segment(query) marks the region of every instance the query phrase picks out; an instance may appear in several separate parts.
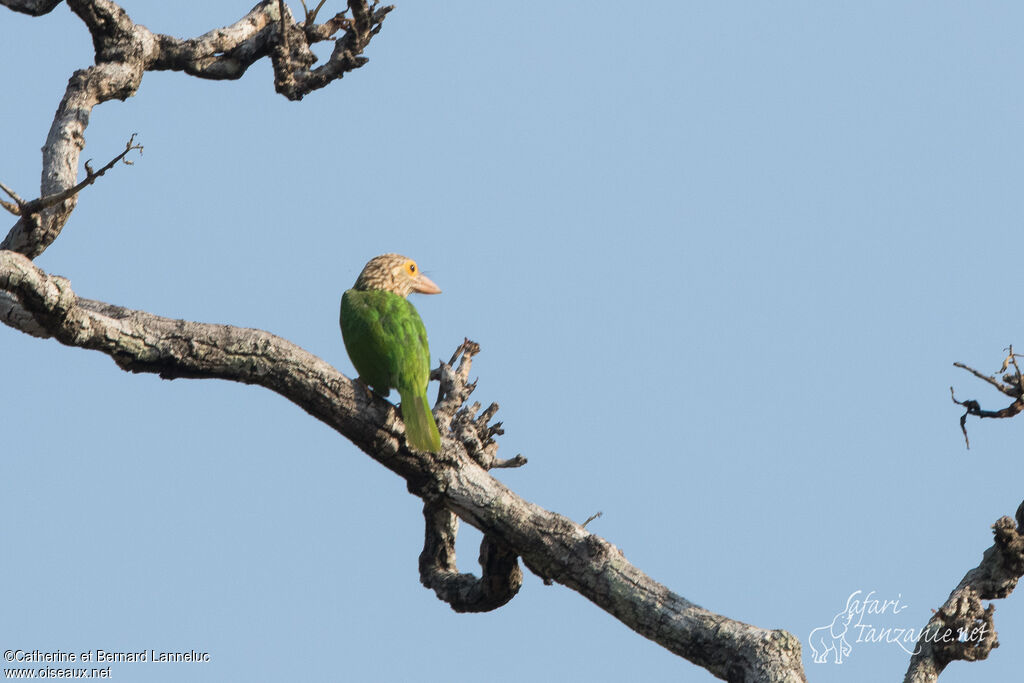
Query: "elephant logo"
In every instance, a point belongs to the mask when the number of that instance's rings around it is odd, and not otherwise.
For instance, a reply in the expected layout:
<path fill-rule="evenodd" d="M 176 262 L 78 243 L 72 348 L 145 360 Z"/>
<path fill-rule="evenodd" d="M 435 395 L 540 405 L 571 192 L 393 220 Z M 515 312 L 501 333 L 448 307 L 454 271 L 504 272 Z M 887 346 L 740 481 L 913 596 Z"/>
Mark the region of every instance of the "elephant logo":
<path fill-rule="evenodd" d="M 853 598 L 861 592 L 857 591 L 850 595 L 845 608 L 837 614 L 829 625 L 820 627 L 812 630 L 808 638 L 815 663 L 825 663 L 830 652 L 834 653 L 835 664 L 841 664 L 844 657 L 848 657 L 852 651 L 852 647 L 846 638 L 847 632 L 856 612 Z"/>

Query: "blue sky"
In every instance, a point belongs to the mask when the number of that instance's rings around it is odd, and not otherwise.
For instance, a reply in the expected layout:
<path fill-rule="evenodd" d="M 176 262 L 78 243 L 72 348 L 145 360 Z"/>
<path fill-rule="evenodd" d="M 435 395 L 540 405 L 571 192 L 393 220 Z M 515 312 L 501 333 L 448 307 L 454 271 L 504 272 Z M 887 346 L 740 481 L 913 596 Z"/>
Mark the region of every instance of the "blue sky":
<path fill-rule="evenodd" d="M 653 3 L 397 3 L 359 71 L 296 104 L 274 94 L 269 64 L 259 63 L 239 82 L 210 82 L 170 73 L 147 73 L 136 97 L 94 110 L 83 157 L 105 162 L 136 132 L 145 154 L 86 190 L 66 230 L 36 263 L 70 279 L 78 294 L 167 316 L 261 328 L 287 338 L 352 374 L 337 328 L 338 300 L 370 256 L 394 250 L 412 256 L 445 293 L 414 300 L 428 328 L 434 357 L 446 357 L 467 336 L 479 342 L 477 400 L 501 403 L 501 455 L 528 455 L 528 466 L 496 475 L 524 498 L 581 521 L 602 510 L 591 526 L 651 576 L 703 607 L 761 626 L 785 628 L 801 638 L 811 681 L 896 680 L 909 658 L 893 644 L 856 643 L 844 664 L 813 664 L 806 636 L 831 620 L 856 590 L 907 605 L 877 625 L 919 629 L 991 542 L 990 525 L 1022 500 L 1019 421 L 969 423 L 973 449 L 966 451 L 948 389 L 999 407 L 1001 397 L 951 365 L 959 360 L 993 373 L 1009 343 L 1024 344 L 1015 298 L 1024 155 L 1022 7 L 1015 3 Z M 705 681 L 712 676 L 640 637 L 570 590 L 527 576 L 521 594 L 494 614 L 457 616 L 418 583 L 421 508 L 400 480 L 286 400 L 256 387 L 123 374 L 107 357 L 2 329 L 0 537 L 8 551 L 0 646 L 30 650 L 200 650 L 212 653 L 209 664 L 113 665 L 120 680 L 478 680 Z M 63 6 L 38 20 L 0 10 L 0 62 L 6 66 L 0 180 L 29 198 L 38 192 L 39 150 L 70 72 L 92 62 L 91 42 L 83 25 Z M 155 31 L 190 37 L 238 19 L 250 3 L 124 1 L 130 16 Z M 1001 645 L 985 663 L 950 665 L 942 681 L 1011 680 L 1024 664 L 1024 610 L 1017 595 L 995 603 Z M 459 563 L 473 571 L 479 535 L 463 526 Z"/>

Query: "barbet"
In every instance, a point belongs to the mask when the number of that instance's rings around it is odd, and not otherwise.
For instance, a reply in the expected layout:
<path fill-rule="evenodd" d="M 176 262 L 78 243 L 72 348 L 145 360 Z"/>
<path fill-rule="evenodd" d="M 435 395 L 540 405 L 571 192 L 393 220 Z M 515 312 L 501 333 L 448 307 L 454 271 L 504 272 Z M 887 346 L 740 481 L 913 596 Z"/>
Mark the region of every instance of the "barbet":
<path fill-rule="evenodd" d="M 441 289 L 421 272 L 414 261 L 398 254 L 385 254 L 371 259 L 365 266 L 351 289 L 343 293 L 340 310 L 340 325 L 345 347 L 361 381 L 385 398 L 393 387 L 399 391 L 408 444 L 418 450 L 431 453 L 440 452 L 440 435 L 429 406 L 426 392 L 430 369 L 430 355 L 425 327 L 416 309 L 406 298 L 410 293 L 439 294 Z"/>

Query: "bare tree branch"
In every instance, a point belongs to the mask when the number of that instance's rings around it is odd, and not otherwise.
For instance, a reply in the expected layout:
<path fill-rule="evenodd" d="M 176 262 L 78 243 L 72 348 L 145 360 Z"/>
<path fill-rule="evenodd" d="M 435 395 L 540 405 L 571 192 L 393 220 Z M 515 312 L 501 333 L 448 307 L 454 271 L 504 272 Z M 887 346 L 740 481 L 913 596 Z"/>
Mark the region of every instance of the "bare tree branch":
<path fill-rule="evenodd" d="M 275 73 L 275 88 L 290 100 L 301 100 L 306 94 L 323 87 L 347 73 L 362 66 L 369 60 L 361 55 L 372 38 L 379 32 L 384 19 L 393 6 L 378 7 L 363 0 L 349 0 L 349 7 L 352 17 L 346 21 L 340 14 L 325 24 L 326 30 L 308 25 L 300 29 L 291 22 L 288 30 L 295 36 L 302 36 L 290 50 L 285 49 L 279 52 L 273 62 Z M 344 26 L 348 26 L 346 32 L 335 41 L 335 47 L 326 63 L 314 69 L 308 69 L 317 60 L 309 48 L 310 42 L 324 39 Z"/>
<path fill-rule="evenodd" d="M 263 386 L 282 395 L 343 435 L 369 455 L 406 480 L 409 491 L 423 499 L 434 522 L 432 533 L 443 535 L 448 522 L 434 518 L 446 508 L 484 533 L 489 545 L 483 557 L 484 574 L 476 589 L 467 580 L 439 577 L 435 570 L 448 568 L 445 542 L 426 554 L 431 587 L 449 581 L 441 591 L 465 596 L 459 606 L 474 604 L 488 606 L 515 594 L 514 555 L 520 555 L 534 573 L 572 588 L 637 632 L 728 681 L 804 681 L 799 640 L 785 631 L 760 629 L 713 613 L 670 591 L 629 563 L 618 548 L 569 519 L 521 499 L 477 463 L 487 461 L 490 442 L 461 438 L 456 417 L 466 407 L 457 401 L 476 385 L 451 382 L 434 411 L 444 439 L 441 454 L 430 456 L 406 448 L 403 426 L 393 405 L 378 397 L 366 395 L 357 385 L 322 360 L 286 340 L 260 330 L 174 320 L 77 297 L 67 280 L 46 274 L 19 253 L 0 250 L 0 289 L 14 296 L 45 332 L 66 345 L 102 351 L 126 371 L 156 373 L 165 378 L 217 378 Z M 443 365 L 439 373 L 468 376 L 474 343 L 464 343 L 458 370 Z"/>
<path fill-rule="evenodd" d="M 327 0 L 320 0 L 316 7 L 311 12 L 308 8 L 304 0 L 300 0 L 305 14 L 304 26 L 312 26 L 315 22 L 315 20 L 319 12 L 322 8 L 326 1 Z"/>
<path fill-rule="evenodd" d="M 51 336 L 46 329 L 37 322 L 32 314 L 22 306 L 20 301 L 11 293 L 4 291 L 0 291 L 0 322 L 37 338 L 47 338 Z"/>
<path fill-rule="evenodd" d="M 988 383 L 1005 395 L 1015 400 L 1007 406 L 998 410 L 989 410 L 983 409 L 977 400 L 969 399 L 962 401 L 956 399 L 953 387 L 950 387 L 952 401 L 966 409 L 960 419 L 960 424 L 967 448 L 971 448 L 966 428 L 966 419 L 970 415 L 982 418 L 1011 418 L 1024 411 L 1024 381 L 1012 345 L 1007 349 L 1008 353 L 1002 364 L 1000 372 L 1004 372 L 1012 365 L 1014 369 L 1013 373 L 1004 374 L 1001 381 L 993 376 L 985 374 L 960 362 L 956 362 L 953 366 L 966 370 L 978 378 Z"/>
<path fill-rule="evenodd" d="M 1 183 L 0 188 L 15 200 L 15 205 L 0 201 L 3 207 L 15 215 L 24 216 L 40 212 L 50 207 L 60 203 L 76 195 L 87 186 L 91 185 L 119 162 L 129 165 L 134 163 L 125 158 L 132 150 L 137 150 L 141 153 L 144 147 L 134 142 L 135 134 L 133 134 L 127 143 L 125 149 L 97 171 L 93 170 L 91 166 L 91 160 L 85 162 L 86 178 L 74 186 L 55 194 L 29 201 L 24 201 L 16 194 Z"/>
<path fill-rule="evenodd" d="M 1016 511 L 1016 522 L 1006 515 L 993 524 L 995 543 L 983 553 L 982 561 L 965 575 L 944 604 L 936 612 L 922 631 L 917 652 L 912 658 L 905 678 L 905 683 L 933 683 L 949 663 L 956 660 L 975 661 L 987 658 L 991 650 L 999 645 L 993 622 L 994 606 L 983 607 L 980 601 L 1005 598 L 1011 594 L 1024 570 L 1024 501 Z"/>
<path fill-rule="evenodd" d="M 15 201 L 11 203 L 0 199 L 0 205 L 9 212 L 15 215 L 22 215 L 22 208 L 26 203 L 19 195 L 2 183 L 0 183 L 0 191 L 2 191 Z"/>
<path fill-rule="evenodd" d="M 493 437 L 504 433 L 501 421 L 492 425 L 488 424 L 499 408 L 498 403 L 492 403 L 480 417 L 475 416 L 481 404 L 475 403 L 467 407 L 462 407 L 477 385 L 467 379 L 472 357 L 480 352 L 479 345 L 465 338 L 447 364 L 443 363 L 431 373 L 430 379 L 440 381 L 440 387 L 435 409 L 440 408 L 441 414 L 453 416 L 444 423 L 443 428 L 453 430 L 459 439 L 476 458 L 478 463 L 486 469 L 522 467 L 528 460 L 520 454 L 506 460 L 497 457 L 497 445 Z M 457 368 L 453 367 L 460 358 L 462 359 Z"/>
<path fill-rule="evenodd" d="M 433 589 L 439 598 L 448 603 L 455 612 L 481 612 L 494 610 L 504 605 L 515 596 L 522 584 L 522 573 L 518 566 L 516 554 L 499 542 L 488 536 L 484 537 L 481 543 L 479 560 L 483 574 L 479 579 L 471 574 L 459 573 L 456 566 L 455 544 L 458 526 L 458 518 L 446 508 L 435 503 L 426 502 L 423 510 L 426 526 L 424 547 L 419 562 L 421 581 L 425 587 Z"/>
<path fill-rule="evenodd" d="M 84 146 L 84 133 L 91 110 L 95 105 L 114 98 L 125 99 L 137 89 L 142 74 L 124 64 L 105 63 L 74 72 L 69 82 L 52 124 L 43 149 L 43 167 L 40 197 L 60 196 L 77 185 L 77 171 L 80 154 Z M 36 212 L 24 212 L 0 245 L 0 249 L 13 250 L 34 258 L 43 252 L 59 235 L 77 202 L 77 194 L 72 193 L 65 200 Z"/>
<path fill-rule="evenodd" d="M 450 510 L 435 503 L 424 502 L 424 515 L 426 526 L 424 548 L 420 556 L 419 568 L 423 585 L 434 590 L 438 597 L 449 604 L 456 612 L 479 612 L 493 610 L 507 603 L 519 590 L 522 580 L 516 554 L 501 542 L 486 534 L 482 540 L 479 559 L 482 570 L 481 577 L 458 573 L 455 546 L 458 529 L 458 519 Z M 458 439 L 481 467 L 488 469 L 499 467 L 516 467 L 526 464 L 526 459 L 519 455 L 509 461 L 496 458 L 497 445 L 491 437 L 502 432 L 499 425 L 487 426 L 499 407 L 494 403 L 480 418 L 472 419 L 480 404 L 465 408 L 464 404 L 477 385 L 468 380 L 472 359 L 480 350 L 479 345 L 465 338 L 447 364 L 443 363 L 430 376 L 441 381 L 435 409 L 445 431 L 452 428 Z"/>
<path fill-rule="evenodd" d="M 349 0 L 352 22 L 335 17 L 324 25 L 297 26 L 286 6 L 282 17 L 280 0 L 263 0 L 235 24 L 186 40 L 151 32 L 144 26 L 134 23 L 122 8 L 110 0 L 67 0 L 69 6 L 91 32 L 96 64 L 73 73 L 54 118 L 44 147 L 40 197 L 65 197 L 29 212 L 20 207 L 20 217 L 0 245 L 0 249 L 13 250 L 35 259 L 58 237 L 75 206 L 79 158 L 85 143 L 85 132 L 93 107 L 111 99 L 125 100 L 136 93 L 146 70 L 179 70 L 195 76 L 214 79 L 238 79 L 256 61 L 270 56 L 275 72 L 275 88 L 290 99 L 298 100 L 368 62 L 361 54 L 378 31 L 391 6 L 379 8 L 363 0 Z M 308 68 L 317 60 L 308 46 L 314 42 L 328 40 L 346 24 L 351 27 L 335 41 L 335 49 L 328 62 L 314 70 Z M 2 0 L 3 6 L 30 14 L 44 14 L 54 7 L 48 2 L 25 0 Z M 3 202 L 2 207 L 13 213 L 17 203 Z M 288 50 L 279 45 L 283 35 L 288 36 Z"/>
<path fill-rule="evenodd" d="M 993 376 L 985 374 L 960 362 L 954 362 L 954 366 L 965 370 L 986 382 L 990 384 L 1002 393 L 1008 396 L 1017 397 L 1020 393 L 1019 389 L 1015 389 L 1011 386 L 1001 382 Z"/>

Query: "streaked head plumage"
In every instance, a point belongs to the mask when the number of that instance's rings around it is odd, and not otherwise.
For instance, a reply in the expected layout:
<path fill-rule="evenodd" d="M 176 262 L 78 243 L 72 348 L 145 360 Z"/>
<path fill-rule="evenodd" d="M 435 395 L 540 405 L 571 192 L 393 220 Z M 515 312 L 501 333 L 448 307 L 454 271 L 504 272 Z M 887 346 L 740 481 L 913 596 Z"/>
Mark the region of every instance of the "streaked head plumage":
<path fill-rule="evenodd" d="M 357 279 L 353 288 L 360 291 L 373 290 L 388 291 L 404 297 L 413 292 L 428 294 L 436 294 L 441 292 L 440 288 L 422 273 L 415 261 L 399 254 L 391 253 L 375 257 L 366 264 Z"/>

